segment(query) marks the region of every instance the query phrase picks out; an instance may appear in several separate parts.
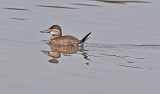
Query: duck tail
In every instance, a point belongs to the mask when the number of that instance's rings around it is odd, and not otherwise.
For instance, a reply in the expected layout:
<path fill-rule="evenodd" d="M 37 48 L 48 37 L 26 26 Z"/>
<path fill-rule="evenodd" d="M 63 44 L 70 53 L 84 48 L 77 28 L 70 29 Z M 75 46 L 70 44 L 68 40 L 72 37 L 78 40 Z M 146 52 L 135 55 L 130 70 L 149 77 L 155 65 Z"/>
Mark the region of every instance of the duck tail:
<path fill-rule="evenodd" d="M 80 40 L 78 44 L 82 44 L 88 39 L 90 39 L 88 37 L 91 33 L 92 32 L 88 33 L 85 37 Z"/>

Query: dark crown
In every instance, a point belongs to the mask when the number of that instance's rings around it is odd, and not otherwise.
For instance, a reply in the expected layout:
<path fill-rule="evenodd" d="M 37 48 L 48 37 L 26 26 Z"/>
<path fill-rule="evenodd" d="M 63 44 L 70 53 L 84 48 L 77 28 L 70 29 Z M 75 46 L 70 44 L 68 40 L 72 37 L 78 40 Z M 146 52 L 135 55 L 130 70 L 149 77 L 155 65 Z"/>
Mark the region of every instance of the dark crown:
<path fill-rule="evenodd" d="M 54 25 L 49 28 L 50 29 L 56 29 L 61 31 L 61 27 L 58 25 Z"/>

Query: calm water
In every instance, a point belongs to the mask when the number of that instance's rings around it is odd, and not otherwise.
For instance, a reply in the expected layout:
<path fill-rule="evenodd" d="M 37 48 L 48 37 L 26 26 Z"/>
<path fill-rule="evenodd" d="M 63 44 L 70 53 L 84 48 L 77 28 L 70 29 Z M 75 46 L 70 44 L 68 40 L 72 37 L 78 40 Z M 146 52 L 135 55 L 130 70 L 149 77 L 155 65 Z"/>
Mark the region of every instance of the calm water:
<path fill-rule="evenodd" d="M 160 31 L 159 33 L 160 27 L 160 1 L 156 0 L 132 1 L 131 0 L 123 1 L 119 0 L 115 1 L 101 0 L 68 0 L 70 1 L 62 0 L 47 0 L 43 1 L 37 0 L 0 0 L 0 41 L 1 45 L 0 54 L 0 93 L 3 94 L 118 94 L 160 94 L 160 62 Z M 85 36 L 88 32 L 92 32 L 90 38 L 85 44 L 84 48 L 50 47 L 47 42 L 51 35 L 47 34 L 42 34 L 38 31 L 47 29 L 54 24 L 58 24 L 62 27 L 63 35 L 70 34 L 80 39 Z"/>

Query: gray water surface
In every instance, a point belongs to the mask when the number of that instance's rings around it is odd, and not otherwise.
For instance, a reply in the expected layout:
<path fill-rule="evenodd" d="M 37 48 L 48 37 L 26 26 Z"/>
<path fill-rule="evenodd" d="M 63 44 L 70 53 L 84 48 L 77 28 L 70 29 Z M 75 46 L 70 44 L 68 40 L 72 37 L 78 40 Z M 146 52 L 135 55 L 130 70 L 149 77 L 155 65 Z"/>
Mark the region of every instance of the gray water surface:
<path fill-rule="evenodd" d="M 160 62 L 160 31 L 160 13 L 159 8 L 160 0 L 90 0 L 68 0 L 70 1 L 62 0 L 47 0 L 43 1 L 31 0 L 4 0 L 0 2 L 0 41 L 1 45 L 0 54 L 0 93 L 3 94 L 118 94 L 160 94 Z M 47 43 L 51 36 L 52 35 L 39 33 L 39 31 L 47 29 L 54 24 L 58 24 L 62 27 L 63 35 L 72 35 L 81 40 L 87 33 L 92 32 L 92 33 L 83 48 L 61 47 L 63 48 L 50 47 Z"/>

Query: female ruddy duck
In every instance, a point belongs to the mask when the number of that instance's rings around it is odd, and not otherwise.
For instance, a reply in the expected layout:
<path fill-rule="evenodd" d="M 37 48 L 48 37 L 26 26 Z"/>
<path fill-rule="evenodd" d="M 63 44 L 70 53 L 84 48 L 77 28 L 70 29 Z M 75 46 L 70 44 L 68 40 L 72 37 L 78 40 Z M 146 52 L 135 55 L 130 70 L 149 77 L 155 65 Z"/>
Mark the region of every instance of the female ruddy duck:
<path fill-rule="evenodd" d="M 43 31 L 39 31 L 42 33 L 48 33 L 52 34 L 52 37 L 51 37 L 49 42 L 48 43 L 49 45 L 64 46 L 83 46 L 84 42 L 88 39 L 88 37 L 91 33 L 91 32 L 87 34 L 84 38 L 81 39 L 83 40 L 79 40 L 73 36 L 68 35 L 64 36 L 62 36 L 62 31 L 60 26 L 58 25 L 54 25 L 52 26 L 48 29 Z"/>

